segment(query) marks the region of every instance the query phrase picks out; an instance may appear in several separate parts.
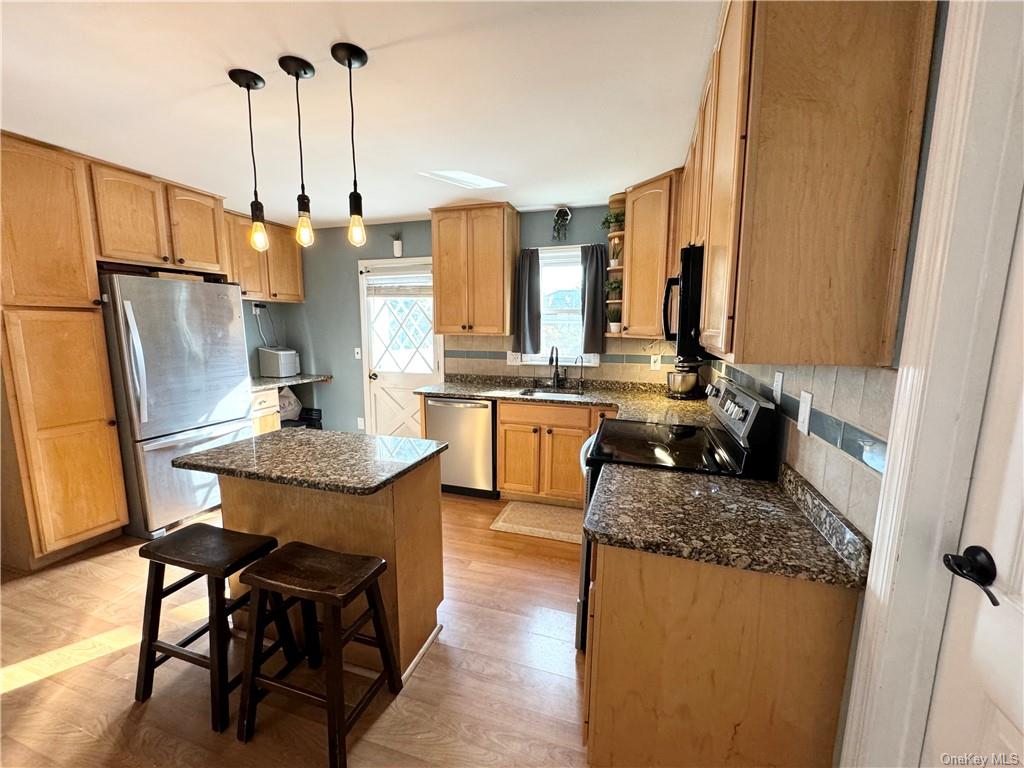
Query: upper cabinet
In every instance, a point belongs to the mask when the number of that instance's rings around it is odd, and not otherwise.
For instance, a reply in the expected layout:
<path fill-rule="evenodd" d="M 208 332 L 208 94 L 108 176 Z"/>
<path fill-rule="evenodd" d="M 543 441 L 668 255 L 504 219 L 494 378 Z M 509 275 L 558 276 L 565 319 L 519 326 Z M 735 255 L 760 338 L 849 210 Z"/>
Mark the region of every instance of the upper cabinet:
<path fill-rule="evenodd" d="M 236 214 L 225 214 L 225 223 L 232 264 L 232 279 L 239 283 L 243 298 L 254 300 L 265 300 L 270 298 L 268 252 L 258 252 L 249 245 L 249 235 L 251 224 L 250 218 Z"/>
<path fill-rule="evenodd" d="M 435 301 L 435 333 L 506 335 L 510 332 L 512 280 L 518 244 L 518 212 L 507 203 L 496 203 L 437 209 L 432 210 L 432 246 Z"/>
<path fill-rule="evenodd" d="M 167 185 L 167 202 L 169 211 L 172 248 L 175 264 L 190 269 L 219 272 L 223 271 L 226 264 L 224 222 L 224 212 L 221 198 L 186 188 Z"/>
<path fill-rule="evenodd" d="M 661 302 L 666 276 L 666 267 L 670 254 L 673 182 L 678 177 L 674 171 L 626 189 L 626 194 L 622 313 L 622 334 L 627 337 L 656 338 L 663 336 Z"/>
<path fill-rule="evenodd" d="M 733 362 L 865 366 L 892 364 L 913 202 L 934 27 L 935 3 L 752 3 L 732 1 L 726 6 L 719 44 L 714 51 L 696 133 L 696 206 L 695 241 L 705 245 L 701 340 L 708 350 Z"/>
<path fill-rule="evenodd" d="M 172 260 L 164 184 L 150 177 L 95 163 L 91 167 L 100 251 L 99 258 L 148 264 L 170 264 Z"/>
<path fill-rule="evenodd" d="M 6 306 L 88 307 L 100 300 L 95 264 L 95 249 L 85 161 L 72 155 L 19 140 L 5 135 L 0 146 L 2 152 L 0 188 L 2 195 L 2 301 Z"/>
<path fill-rule="evenodd" d="M 267 254 L 268 263 L 270 300 L 284 302 L 302 302 L 304 298 L 302 251 L 296 240 L 292 229 L 281 225 L 268 223 L 267 228 L 270 244 Z"/>

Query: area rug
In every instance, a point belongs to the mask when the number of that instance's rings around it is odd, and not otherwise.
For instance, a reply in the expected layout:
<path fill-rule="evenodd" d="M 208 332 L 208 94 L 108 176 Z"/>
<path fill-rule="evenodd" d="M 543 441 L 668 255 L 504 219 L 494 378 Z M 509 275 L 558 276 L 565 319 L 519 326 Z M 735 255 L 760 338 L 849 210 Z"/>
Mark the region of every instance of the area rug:
<path fill-rule="evenodd" d="M 492 530 L 507 532 L 573 543 L 581 543 L 583 516 L 583 509 L 528 502 L 513 501 L 508 503 L 490 526 Z"/>

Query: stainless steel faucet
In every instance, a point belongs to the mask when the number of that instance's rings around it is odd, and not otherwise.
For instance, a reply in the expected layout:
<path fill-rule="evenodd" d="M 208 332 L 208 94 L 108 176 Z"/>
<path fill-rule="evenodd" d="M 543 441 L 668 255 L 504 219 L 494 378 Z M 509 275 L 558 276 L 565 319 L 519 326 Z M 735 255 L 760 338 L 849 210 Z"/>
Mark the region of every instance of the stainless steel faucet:
<path fill-rule="evenodd" d="M 575 358 L 574 364 L 579 363 L 579 375 L 577 385 L 578 392 L 582 395 L 584 388 L 584 356 L 581 354 Z"/>

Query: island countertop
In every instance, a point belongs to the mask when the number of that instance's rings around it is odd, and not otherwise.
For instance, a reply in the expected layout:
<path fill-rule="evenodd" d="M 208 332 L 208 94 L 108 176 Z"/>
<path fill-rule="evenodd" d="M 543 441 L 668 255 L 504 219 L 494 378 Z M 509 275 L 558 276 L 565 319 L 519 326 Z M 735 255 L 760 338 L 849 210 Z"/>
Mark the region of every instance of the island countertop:
<path fill-rule="evenodd" d="M 448 448 L 447 443 L 410 437 L 378 436 L 356 433 L 290 428 L 276 431 L 215 448 L 178 457 L 172 461 L 173 467 L 235 477 L 354 495 L 372 495 Z"/>

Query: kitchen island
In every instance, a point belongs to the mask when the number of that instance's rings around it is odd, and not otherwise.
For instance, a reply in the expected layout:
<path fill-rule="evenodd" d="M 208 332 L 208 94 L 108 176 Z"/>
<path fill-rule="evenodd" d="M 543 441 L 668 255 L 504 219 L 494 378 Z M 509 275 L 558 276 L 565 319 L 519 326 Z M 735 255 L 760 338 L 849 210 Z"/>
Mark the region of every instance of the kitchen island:
<path fill-rule="evenodd" d="M 172 465 L 178 468 L 219 474 L 223 526 L 235 530 L 275 536 L 282 545 L 290 541 L 302 541 L 337 551 L 381 556 L 389 564 L 380 581 L 390 628 L 403 676 L 410 674 L 420 656 L 439 631 L 435 612 L 443 597 L 439 455 L 448 444 L 429 440 L 302 429 L 285 429 L 174 459 Z M 376 650 L 353 642 L 345 650 L 346 662 L 379 669 Z M 358 601 L 347 608 L 346 619 L 354 619 L 364 608 Z M 233 597 L 245 590 L 236 577 L 229 582 Z"/>

